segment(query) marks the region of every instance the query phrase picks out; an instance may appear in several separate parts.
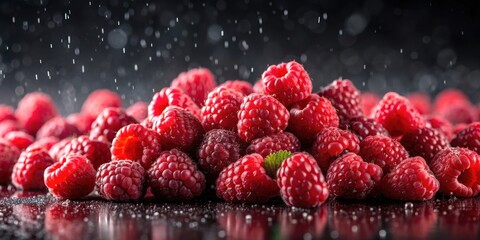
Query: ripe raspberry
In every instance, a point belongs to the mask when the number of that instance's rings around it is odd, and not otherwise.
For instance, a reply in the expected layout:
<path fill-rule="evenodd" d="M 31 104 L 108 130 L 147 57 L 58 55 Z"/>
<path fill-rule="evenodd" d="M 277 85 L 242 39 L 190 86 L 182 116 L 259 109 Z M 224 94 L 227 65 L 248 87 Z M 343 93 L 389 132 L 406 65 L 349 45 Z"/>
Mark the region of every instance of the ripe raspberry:
<path fill-rule="evenodd" d="M 334 127 L 326 128 L 318 133 L 312 147 L 311 152 L 314 157 L 325 175 L 331 163 L 344 153 L 349 152 L 358 153 L 360 149 L 360 142 L 356 135 L 348 131 L 343 130 Z"/>
<path fill-rule="evenodd" d="M 21 131 L 15 131 L 9 133 L 4 136 L 4 139 L 9 142 L 16 147 L 21 151 L 23 151 L 25 149 L 35 141 L 35 139 L 33 137 L 26 133 Z"/>
<path fill-rule="evenodd" d="M 363 114 L 368 117 L 369 116 L 370 116 L 374 108 L 378 103 L 380 101 L 380 97 L 375 93 L 371 92 L 362 92 L 360 95 L 360 103 Z"/>
<path fill-rule="evenodd" d="M 17 121 L 11 120 L 6 120 L 2 122 L 0 122 L 0 138 L 4 137 L 4 136 L 10 132 L 19 131 L 24 131 L 24 129 Z"/>
<path fill-rule="evenodd" d="M 448 148 L 438 153 L 430 164 L 431 169 L 440 183 L 440 188 L 439 193 L 459 197 L 473 197 L 478 195 L 480 191 L 480 156 L 475 152 L 465 148 L 454 148 Z"/>
<path fill-rule="evenodd" d="M 161 150 L 160 137 L 157 132 L 146 128 L 139 124 L 130 124 L 120 129 L 117 133 L 112 143 L 111 152 L 112 156 L 112 160 L 119 160 L 126 159 L 138 162 L 147 170 L 160 154 Z"/>
<path fill-rule="evenodd" d="M 264 86 L 264 90 L 265 94 L 271 95 L 280 101 L 283 105 L 288 106 L 304 99 L 311 95 L 312 87 L 312 83 L 308 74 L 303 67 L 303 66 L 295 61 L 292 61 L 287 63 L 281 63 L 277 65 L 271 65 L 262 75 L 262 79 Z"/>
<path fill-rule="evenodd" d="M 459 131 L 452 140 L 451 143 L 452 147 L 460 147 L 467 148 L 480 154 L 480 122 L 476 122 L 466 126 L 464 129 Z"/>
<path fill-rule="evenodd" d="M 475 108 L 470 103 L 467 103 L 463 104 L 454 104 L 449 106 L 444 107 L 442 111 L 437 111 L 436 114 L 441 117 L 444 118 L 454 125 L 462 123 L 468 124 L 477 121 L 477 113 Z"/>
<path fill-rule="evenodd" d="M 244 96 L 247 96 L 253 93 L 253 87 L 249 82 L 241 80 L 229 80 L 218 86 L 221 87 L 226 87 L 226 88 L 234 90 L 240 93 Z"/>
<path fill-rule="evenodd" d="M 67 122 L 64 118 L 60 117 L 55 117 L 46 122 L 38 131 L 36 136 L 38 140 L 39 139 L 40 139 L 53 136 L 53 137 L 57 137 L 59 139 L 63 139 L 70 136 L 78 136 L 80 133 L 76 126 Z"/>
<path fill-rule="evenodd" d="M 381 167 L 384 173 L 388 173 L 394 169 L 399 163 L 408 157 L 408 153 L 406 149 L 397 141 L 389 137 L 385 136 L 369 136 L 363 140 L 360 144 L 360 151 L 359 155 L 362 157 L 365 162 L 373 163 Z"/>
<path fill-rule="evenodd" d="M 339 119 L 335 109 L 329 100 L 316 94 L 311 94 L 310 96 L 303 100 L 293 104 L 290 109 L 290 116 L 288 128 L 293 134 L 295 134 L 305 146 L 310 146 L 313 142 L 317 133 L 327 127 L 339 127 Z"/>
<path fill-rule="evenodd" d="M 382 168 L 375 164 L 364 162 L 362 158 L 354 153 L 347 153 L 340 157 L 332 163 L 327 173 L 327 181 L 330 191 L 333 196 L 348 199 L 364 199 L 376 196 L 380 190 L 380 184 L 383 174 Z"/>
<path fill-rule="evenodd" d="M 263 166 L 264 160 L 262 156 L 258 154 L 251 154 L 244 156 L 235 162 L 232 163 L 220 173 L 216 183 L 216 193 L 218 197 L 230 203 L 260 203 L 265 202 L 274 197 L 278 196 L 279 190 L 276 181 L 269 177 Z"/>
<path fill-rule="evenodd" d="M 41 190 L 45 189 L 45 185 L 43 179 L 43 175 L 46 168 L 55 163 L 55 162 L 50 156 L 47 152 L 41 149 L 34 149 L 29 151 L 25 151 L 21 153 L 19 158 L 13 168 L 12 178 L 12 182 L 15 187 L 20 189 L 27 190 Z"/>
<path fill-rule="evenodd" d="M 376 135 L 385 136 L 389 136 L 388 132 L 382 125 L 378 123 L 373 119 L 362 116 L 358 117 L 356 117 L 352 118 L 346 122 L 345 126 L 343 126 L 344 130 L 348 130 L 356 135 L 359 139 L 361 141 L 367 137 L 370 136 L 378 136 Z"/>
<path fill-rule="evenodd" d="M 204 105 L 201 110 L 201 119 L 203 127 L 207 131 L 219 128 L 234 131 L 236 132 L 238 119 L 237 114 L 240 108 L 243 98 L 242 94 L 236 91 L 223 87 L 219 87 L 209 93 Z"/>
<path fill-rule="evenodd" d="M 95 186 L 95 170 L 89 161 L 84 157 L 80 155 L 69 155 L 63 156 L 60 161 L 55 163 L 46 169 L 44 173 L 44 182 L 50 193 L 59 199 L 72 199 L 70 200 L 80 199 L 86 196 L 92 192 Z"/>
<path fill-rule="evenodd" d="M 273 153 L 277 152 L 281 150 L 285 150 L 293 153 L 300 151 L 301 147 L 300 142 L 296 136 L 291 133 L 287 132 L 282 132 L 284 133 L 280 133 L 264 137 L 253 140 L 247 148 L 245 153 L 250 154 L 255 153 L 259 154 L 264 158 Z"/>
<path fill-rule="evenodd" d="M 1 139 L 0 140 L 0 185 L 8 185 L 10 182 L 11 174 L 12 176 L 13 167 L 19 158 L 20 152 L 16 147 L 9 143 Z"/>
<path fill-rule="evenodd" d="M 216 179 L 219 173 L 231 163 L 236 161 L 243 155 L 244 147 L 239 137 L 233 132 L 222 129 L 215 129 L 206 133 L 200 146 L 198 152 L 198 158 L 199 166 L 205 173 L 209 179 Z"/>
<path fill-rule="evenodd" d="M 407 99 L 393 92 L 388 92 L 390 93 L 385 94 L 383 98 L 375 108 L 372 114 L 375 120 L 384 126 L 388 131 L 392 137 L 396 137 L 407 133 L 416 130 L 416 129 L 425 127 L 425 121 L 423 118 Z"/>
<path fill-rule="evenodd" d="M 246 97 L 245 97 L 240 107 L 238 114 L 237 132 L 240 138 L 246 142 L 250 142 L 254 139 L 282 132 L 287 126 L 289 118 L 289 112 L 280 102 L 271 96 L 259 94 L 252 94 Z"/>
<path fill-rule="evenodd" d="M 22 99 L 21 99 L 16 110 L 15 115 L 19 122 L 25 129 L 30 135 L 35 135 L 38 130 L 43 124 L 52 118 L 58 115 L 56 107 L 52 99 L 47 95 L 43 93 L 37 92 L 26 94 Z"/>
<path fill-rule="evenodd" d="M 426 115 L 431 113 L 431 102 L 430 97 L 428 94 L 421 92 L 416 92 L 406 95 L 406 97 L 410 102 L 415 109 L 422 115 Z"/>
<path fill-rule="evenodd" d="M 176 106 L 181 108 L 189 112 L 199 119 L 201 119 L 201 111 L 197 104 L 186 94 L 180 89 L 173 87 L 168 88 L 164 88 L 159 92 L 154 95 L 153 98 L 148 107 L 148 116 L 153 117 L 158 116 L 169 106 Z"/>
<path fill-rule="evenodd" d="M 176 149 L 162 152 L 158 159 L 151 166 L 147 173 L 148 183 L 155 197 L 159 199 L 172 201 L 176 200 L 178 201 L 189 200 L 194 198 L 200 196 L 205 188 L 205 178 L 202 172 L 198 170 L 194 163 L 188 155 Z"/>
<path fill-rule="evenodd" d="M 384 176 L 381 183 L 382 189 L 382 194 L 386 197 L 391 199 L 409 201 L 425 201 L 433 198 L 439 189 L 440 185 L 439 181 L 435 177 L 422 157 L 412 157 L 404 160 L 400 163 L 389 173 Z"/>
<path fill-rule="evenodd" d="M 7 105 L 1 104 L 0 105 L 0 123 L 4 121 L 9 120 L 16 121 L 15 113 L 13 108 Z"/>
<path fill-rule="evenodd" d="M 70 124 L 74 125 L 79 131 L 79 135 L 88 135 L 91 129 L 91 124 L 95 121 L 96 117 L 92 117 L 88 115 L 80 113 L 75 113 L 68 116 L 67 115 L 66 121 Z"/>
<path fill-rule="evenodd" d="M 442 150 L 450 146 L 448 139 L 441 133 L 435 129 L 426 127 L 414 131 L 403 136 L 401 140 L 401 143 L 409 153 L 410 156 L 419 156 L 425 159 L 425 161 L 429 164 L 436 154 Z"/>
<path fill-rule="evenodd" d="M 142 101 L 138 101 L 126 108 L 126 113 L 134 118 L 139 122 L 143 121 L 148 115 L 148 104 Z"/>
<path fill-rule="evenodd" d="M 253 93 L 260 94 L 265 94 L 265 90 L 264 89 L 265 87 L 262 79 L 260 79 L 256 81 L 253 87 Z"/>
<path fill-rule="evenodd" d="M 96 119 L 92 124 L 92 128 L 90 134 L 90 138 L 97 140 L 111 143 L 113 140 L 118 130 L 125 126 L 130 124 L 137 123 L 135 119 L 127 114 L 123 109 L 117 108 L 106 108 Z"/>
<path fill-rule="evenodd" d="M 86 115 L 92 118 L 96 118 L 106 108 L 122 108 L 122 101 L 120 96 L 115 92 L 111 91 L 107 89 L 98 89 L 89 94 L 89 95 L 83 103 L 81 111 L 82 115 Z"/>
<path fill-rule="evenodd" d="M 56 158 L 59 161 L 62 156 L 65 155 L 76 154 L 81 155 L 87 158 L 96 170 L 101 165 L 107 162 L 111 162 L 111 155 L 109 145 L 104 142 L 93 140 L 88 138 L 88 136 L 81 136 L 68 142 L 64 147 L 58 154 L 51 156 Z M 52 153 L 54 146 L 50 152 Z"/>
<path fill-rule="evenodd" d="M 214 75 L 208 69 L 204 68 L 199 68 L 195 69 L 192 69 L 186 72 L 183 72 L 178 75 L 177 78 L 172 81 L 171 87 L 177 87 L 185 92 L 189 96 L 193 99 L 198 106 L 203 106 L 204 102 L 207 97 L 208 93 L 216 87 L 216 83 Z"/>
<path fill-rule="evenodd" d="M 149 116 L 141 122 L 141 125 L 149 129 L 153 129 L 153 119 L 157 117 L 153 117 Z"/>
<path fill-rule="evenodd" d="M 160 142 L 163 150 L 169 150 L 173 148 L 177 148 L 182 151 L 189 153 L 196 148 L 201 141 L 204 133 L 204 130 L 199 120 L 193 115 L 181 108 L 173 106 L 170 106 L 165 109 L 161 115 L 153 119 L 153 128 L 160 136 Z"/>
<path fill-rule="evenodd" d="M 62 155 L 63 155 L 63 151 L 66 145 L 70 143 L 74 138 L 72 137 L 68 138 L 66 138 L 54 144 L 48 151 L 49 155 L 56 161 L 59 161 Z"/>
<path fill-rule="evenodd" d="M 462 123 L 460 124 L 456 124 L 458 125 L 453 126 L 452 132 L 454 136 L 454 137 L 460 132 L 467 128 L 470 124 L 466 124 Z"/>
<path fill-rule="evenodd" d="M 437 116 L 431 116 L 426 119 L 427 121 L 427 127 L 430 127 L 439 131 L 444 134 L 447 138 L 447 139 L 451 140 L 453 137 L 453 127 L 451 123 L 445 119 Z"/>
<path fill-rule="evenodd" d="M 440 112 L 444 110 L 445 108 L 449 108 L 450 106 L 459 104 L 460 105 L 466 104 L 470 104 L 470 102 L 467 96 L 461 91 L 457 89 L 446 89 L 439 93 L 436 97 L 434 103 L 434 112 Z"/>
<path fill-rule="evenodd" d="M 339 79 L 334 81 L 328 86 L 323 88 L 318 94 L 330 100 L 332 104 L 335 108 L 337 110 L 337 114 L 341 122 L 345 121 L 353 117 L 362 116 L 362 111 L 360 103 L 360 93 L 350 80 L 346 79 L 345 80 Z"/>
<path fill-rule="evenodd" d="M 297 153 L 284 160 L 277 172 L 277 181 L 280 191 L 280 195 L 285 203 L 289 206 L 304 208 L 316 207 L 326 201 L 329 195 L 328 187 L 320 168 L 313 157 L 305 153 Z"/>
<path fill-rule="evenodd" d="M 38 148 L 42 149 L 48 152 L 52 147 L 60 141 L 58 138 L 54 137 L 48 137 L 37 140 L 30 145 L 27 148 L 27 150 Z"/>
<path fill-rule="evenodd" d="M 144 195 L 147 189 L 145 173 L 146 173 L 145 169 L 140 164 L 140 163 L 129 160 L 120 160 L 116 161 L 112 161 L 101 165 L 96 174 L 96 187 L 99 193 L 104 199 L 114 201 L 136 201 L 141 199 Z"/>

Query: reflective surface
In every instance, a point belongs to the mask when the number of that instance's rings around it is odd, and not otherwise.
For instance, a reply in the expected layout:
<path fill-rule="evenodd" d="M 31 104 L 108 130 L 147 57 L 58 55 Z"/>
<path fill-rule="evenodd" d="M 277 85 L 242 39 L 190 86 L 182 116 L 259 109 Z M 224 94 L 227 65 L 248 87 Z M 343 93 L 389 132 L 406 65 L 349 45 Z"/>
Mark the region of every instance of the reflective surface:
<path fill-rule="evenodd" d="M 1 188 L 0 193 L 0 239 L 31 239 L 169 239 L 288 239 L 454 239 L 479 239 L 480 198 L 461 199 L 444 198 L 426 202 L 358 202 L 331 200 L 317 209 L 295 209 L 286 207 L 278 200 L 262 205 L 229 205 L 225 203 L 205 200 L 201 202 L 183 203 L 159 203 L 148 199 L 141 203 L 119 203 L 107 202 L 94 198 L 83 201 L 58 201 L 44 193 L 23 192 L 8 188 Z"/>

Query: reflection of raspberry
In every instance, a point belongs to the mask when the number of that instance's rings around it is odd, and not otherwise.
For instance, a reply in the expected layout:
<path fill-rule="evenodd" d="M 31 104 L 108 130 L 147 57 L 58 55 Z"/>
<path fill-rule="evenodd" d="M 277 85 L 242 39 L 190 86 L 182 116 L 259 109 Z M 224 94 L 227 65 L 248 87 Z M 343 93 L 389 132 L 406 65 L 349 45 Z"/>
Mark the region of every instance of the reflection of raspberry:
<path fill-rule="evenodd" d="M 39 139 L 40 139 L 48 137 L 56 137 L 59 139 L 63 139 L 70 136 L 78 136 L 80 133 L 76 126 L 66 121 L 64 118 L 60 117 L 55 117 L 46 122 L 38 131 L 36 136 L 38 140 Z"/>
<path fill-rule="evenodd" d="M 140 163 L 129 160 L 120 160 L 116 161 L 112 161 L 101 165 L 98 169 L 96 176 L 96 187 L 100 195 L 106 200 L 119 201 L 127 201 L 134 200 L 132 201 L 140 200 L 144 195 L 146 191 L 146 185 L 145 170 L 140 164 Z"/>
<path fill-rule="evenodd" d="M 360 103 L 360 93 L 350 80 L 344 79 L 346 80 L 338 79 L 333 82 L 329 85 L 321 90 L 318 94 L 326 98 L 331 101 L 332 105 L 336 108 L 338 117 L 339 117 L 341 123 L 353 117 L 362 116 L 362 111 Z"/>
<path fill-rule="evenodd" d="M 9 143 L 1 139 L 0 140 L 0 185 L 6 185 L 10 183 L 10 178 L 12 174 L 13 168 L 13 167 L 19 157 L 20 153 L 20 152 L 16 147 Z"/>
<path fill-rule="evenodd" d="M 196 69 L 192 69 L 186 72 L 183 72 L 178 75 L 177 78 L 172 81 L 171 87 L 177 87 L 182 90 L 194 100 L 197 105 L 203 106 L 204 102 L 207 97 L 208 93 L 216 87 L 216 83 L 214 75 L 208 69 L 204 68 L 198 68 Z"/>
<path fill-rule="evenodd" d="M 285 150 L 293 153 L 300 151 L 301 145 L 299 140 L 292 133 L 286 132 L 276 134 L 253 140 L 247 148 L 246 151 L 247 154 L 256 153 L 260 154 L 264 158 L 273 153 L 277 152 L 281 150 Z"/>
<path fill-rule="evenodd" d="M 99 89 L 94 91 L 87 97 L 82 106 L 82 113 L 92 118 L 96 118 L 105 108 L 118 108 L 122 107 L 122 101 L 120 96 L 115 92 L 111 91 L 107 89 Z"/>
<path fill-rule="evenodd" d="M 35 141 L 35 139 L 33 137 L 26 133 L 21 131 L 15 131 L 9 133 L 4 136 L 4 139 L 9 142 L 20 150 L 22 150 L 21 151 L 25 149 Z"/>
<path fill-rule="evenodd" d="M 203 127 L 207 131 L 220 128 L 232 131 L 236 131 L 237 125 L 238 120 L 237 113 L 243 100 L 243 96 L 236 91 L 223 87 L 218 87 L 208 94 L 205 104 L 202 108 L 201 113 L 201 117 Z"/>
<path fill-rule="evenodd" d="M 125 126 L 133 123 L 137 123 L 135 119 L 127 114 L 126 114 L 125 110 L 118 108 L 105 108 L 92 124 L 92 128 L 90 134 L 90 138 L 101 141 L 104 141 L 110 143 L 112 142 L 116 134 L 119 129 Z"/>
<path fill-rule="evenodd" d="M 242 94 L 244 95 L 242 96 L 247 96 L 253 93 L 253 87 L 249 82 L 241 80 L 229 80 L 218 86 L 220 87 L 224 87 L 235 90 L 236 91 Z"/>
<path fill-rule="evenodd" d="M 16 110 L 15 114 L 19 122 L 25 129 L 29 134 L 35 135 L 38 130 L 43 124 L 52 118 L 58 115 L 56 107 L 52 99 L 47 95 L 43 93 L 37 92 L 26 94 L 22 99 L 21 99 Z"/>
<path fill-rule="evenodd" d="M 43 178 L 44 171 L 46 168 L 54 163 L 54 161 L 47 152 L 41 149 L 32 149 L 34 150 L 26 151 L 22 152 L 17 162 L 14 166 L 12 176 L 12 182 L 14 186 L 20 189 L 27 190 L 41 190 L 45 189 L 45 186 Z"/>

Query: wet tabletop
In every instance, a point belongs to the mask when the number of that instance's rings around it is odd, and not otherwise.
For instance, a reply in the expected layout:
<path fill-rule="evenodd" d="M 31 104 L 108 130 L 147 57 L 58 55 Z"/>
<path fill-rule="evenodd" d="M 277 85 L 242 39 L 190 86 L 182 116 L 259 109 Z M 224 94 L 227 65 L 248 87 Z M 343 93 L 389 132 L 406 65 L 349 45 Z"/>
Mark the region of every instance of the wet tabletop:
<path fill-rule="evenodd" d="M 170 203 L 156 202 L 152 199 L 148 199 L 141 203 L 117 203 L 103 201 L 94 197 L 84 201 L 58 201 L 46 193 L 24 192 L 2 187 L 0 205 L 0 239 L 182 239 L 186 240 L 195 239 L 383 239 L 479 239 L 480 198 L 443 198 L 425 202 L 359 202 L 332 200 L 315 209 L 295 209 L 287 207 L 277 200 L 261 205 L 231 205 L 213 200 L 203 200 L 187 203 Z"/>

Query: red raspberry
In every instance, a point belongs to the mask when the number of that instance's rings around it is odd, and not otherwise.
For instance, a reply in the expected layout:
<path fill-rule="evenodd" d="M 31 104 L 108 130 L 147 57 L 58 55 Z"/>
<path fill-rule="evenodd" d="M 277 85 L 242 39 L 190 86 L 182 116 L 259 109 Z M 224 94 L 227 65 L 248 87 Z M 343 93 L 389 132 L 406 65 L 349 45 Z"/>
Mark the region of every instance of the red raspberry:
<path fill-rule="evenodd" d="M 433 198 L 439 189 L 440 185 L 438 180 L 435 177 L 423 158 L 421 157 L 412 157 L 404 160 L 400 163 L 389 173 L 384 176 L 381 183 L 383 195 L 388 198 L 397 200 L 412 201 L 425 201 Z"/>
<path fill-rule="evenodd" d="M 470 102 L 467 96 L 461 91 L 457 89 L 446 89 L 439 93 L 436 97 L 434 103 L 434 112 L 440 112 L 444 110 L 445 108 L 449 108 L 450 106 L 460 104 L 458 105 L 470 104 Z"/>
<path fill-rule="evenodd" d="M 410 102 L 415 109 L 422 115 L 426 115 L 431 113 L 431 102 L 430 97 L 428 94 L 421 92 L 416 92 L 406 95 L 406 97 Z"/>
<path fill-rule="evenodd" d="M 198 170 L 194 163 L 188 155 L 176 149 L 162 152 L 157 160 L 152 165 L 147 173 L 148 183 L 155 197 L 159 199 L 163 199 L 171 201 L 177 200 L 178 201 L 189 200 L 194 198 L 200 196 L 205 188 L 205 178 L 202 172 Z"/>
<path fill-rule="evenodd" d="M 44 181 L 46 186 L 51 194 L 60 199 L 80 199 L 86 196 L 92 192 L 95 186 L 95 170 L 89 161 L 84 157 L 80 155 L 68 155 L 63 157 L 60 161 L 55 163 L 46 169 L 44 173 Z"/>
<path fill-rule="evenodd" d="M 59 139 L 63 139 L 67 137 L 74 136 L 78 136 L 80 133 L 76 126 L 67 122 L 64 118 L 60 117 L 55 117 L 46 122 L 38 131 L 36 136 L 38 140 L 39 139 L 40 139 L 53 136 L 53 137 L 57 137 Z"/>
<path fill-rule="evenodd" d="M 48 137 L 37 140 L 30 145 L 28 146 L 27 150 L 38 148 L 42 149 L 48 152 L 52 147 L 60 141 L 58 138 L 54 137 Z"/>
<path fill-rule="evenodd" d="M 397 165 L 402 161 L 408 157 L 408 153 L 406 149 L 397 141 L 389 137 L 385 136 L 369 136 L 363 140 L 360 144 L 360 151 L 359 155 L 362 157 L 365 162 L 373 163 L 381 167 L 385 174 L 390 172 Z"/>
<path fill-rule="evenodd" d="M 153 119 L 157 117 L 153 117 L 149 116 L 141 122 L 141 125 L 149 129 L 153 129 Z"/>
<path fill-rule="evenodd" d="M 462 130 L 459 131 L 452 140 L 450 144 L 454 147 L 460 147 L 467 148 L 480 154 L 480 122 L 476 122 L 467 126 Z"/>
<path fill-rule="evenodd" d="M 0 138 L 4 137 L 4 136 L 10 132 L 19 131 L 24 131 L 24 129 L 17 121 L 11 120 L 6 120 L 2 122 L 0 122 Z"/>
<path fill-rule="evenodd" d="M 92 128 L 90 134 L 90 138 L 97 140 L 111 143 L 113 140 L 118 130 L 125 126 L 130 124 L 137 123 L 135 119 L 127 114 L 123 109 L 117 108 L 106 108 L 96 119 L 92 124 Z"/>
<path fill-rule="evenodd" d="M 289 206 L 304 208 L 316 207 L 326 201 L 329 195 L 328 187 L 320 168 L 313 157 L 306 153 L 296 153 L 283 161 L 277 172 L 277 181 L 280 191 L 280 195 L 285 203 Z"/>
<path fill-rule="evenodd" d="M 362 111 L 365 116 L 370 116 L 374 108 L 378 103 L 380 101 L 380 97 L 375 93 L 371 92 L 362 92 L 360 95 L 360 103 Z"/>
<path fill-rule="evenodd" d="M 379 190 L 380 184 L 383 174 L 382 168 L 375 164 L 364 162 L 362 158 L 354 153 L 347 153 L 340 157 L 332 163 L 327 173 L 327 181 L 330 191 L 333 196 L 348 199 L 364 199 L 376 196 Z"/>
<path fill-rule="evenodd" d="M 244 156 L 235 162 L 232 163 L 220 173 L 216 183 L 216 193 L 218 197 L 230 203 L 260 203 L 265 202 L 274 197 L 278 196 L 279 190 L 276 181 L 270 178 L 263 166 L 264 160 L 262 156 L 258 154 L 251 154 Z"/>
<path fill-rule="evenodd" d="M 96 118 L 106 108 L 122 108 L 122 100 L 120 96 L 115 92 L 111 91 L 107 89 L 99 89 L 94 91 L 87 97 L 82 106 L 81 113 L 88 116 L 92 118 Z"/>
<path fill-rule="evenodd" d="M 201 119 L 203 127 L 207 131 L 219 128 L 234 131 L 236 132 L 238 119 L 237 114 L 240 108 L 243 98 L 242 94 L 236 91 L 223 87 L 219 87 L 209 93 L 204 105 L 201 110 Z"/>
<path fill-rule="evenodd" d="M 120 160 L 116 161 L 112 161 L 101 165 L 96 174 L 96 187 L 99 193 L 104 199 L 114 201 L 136 201 L 141 199 L 145 194 L 147 188 L 145 175 L 146 173 L 145 169 L 140 164 L 140 163 L 129 160 Z"/>
<path fill-rule="evenodd" d="M 139 124 L 130 124 L 120 129 L 117 133 L 112 143 L 111 152 L 112 156 L 112 160 L 119 160 L 126 159 L 138 162 L 147 170 L 160 154 L 161 150 L 160 137 L 157 132 L 146 128 Z"/>
<path fill-rule="evenodd" d="M 467 128 L 470 124 L 466 124 L 462 123 L 460 124 L 456 124 L 458 125 L 453 126 L 452 132 L 454 135 L 454 137 L 460 132 Z"/>
<path fill-rule="evenodd" d="M 88 136 L 81 136 L 70 141 L 65 145 L 63 149 L 61 149 L 59 153 L 53 156 L 58 160 L 64 155 L 76 154 L 81 155 L 87 158 L 96 170 L 101 165 L 107 162 L 111 162 L 111 155 L 109 145 L 104 142 L 93 140 L 88 138 Z M 50 152 L 54 149 L 52 148 Z"/>
<path fill-rule="evenodd" d="M 253 93 L 260 94 L 265 94 L 265 90 L 264 89 L 265 87 L 262 79 L 258 79 L 260 80 L 257 80 L 253 86 Z"/>
<path fill-rule="evenodd" d="M 43 180 L 43 176 L 45 169 L 54 163 L 54 161 L 47 152 L 41 149 L 32 149 L 34 150 L 26 151 L 22 152 L 18 160 L 13 168 L 12 178 L 12 182 L 15 187 L 20 189 L 27 190 L 41 190 L 45 189 L 45 185 Z"/>
<path fill-rule="evenodd" d="M 173 148 L 177 148 L 182 151 L 189 153 L 196 148 L 201 141 L 204 133 L 204 130 L 199 120 L 193 115 L 181 108 L 173 106 L 170 106 L 165 109 L 161 115 L 153 119 L 153 128 L 160 136 L 160 142 L 163 150 L 169 150 Z"/>
<path fill-rule="evenodd" d="M 442 111 L 437 111 L 437 115 L 443 118 L 444 118 L 454 125 L 462 123 L 468 124 L 477 121 L 477 113 L 475 108 L 470 103 L 467 103 L 463 104 L 455 104 L 448 106 L 444 107 Z"/>
<path fill-rule="evenodd" d="M 35 139 L 30 135 L 24 132 L 20 131 L 15 131 L 9 133 L 4 136 L 4 139 L 9 142 L 16 147 L 21 151 L 23 151 L 25 149 L 35 141 Z"/>
<path fill-rule="evenodd" d="M 240 107 L 238 114 L 238 120 L 237 128 L 238 134 L 243 141 L 249 142 L 254 139 L 282 132 L 287 126 L 289 118 L 289 112 L 280 102 L 271 96 L 259 94 L 252 94 L 246 97 L 245 97 Z"/>
<path fill-rule="evenodd" d="M 19 158 L 20 152 L 16 147 L 9 143 L 1 139 L 0 140 L 0 185 L 8 185 L 10 182 L 11 174 L 12 176 L 13 167 Z"/>
<path fill-rule="evenodd" d="M 423 118 L 407 99 L 393 92 L 388 92 L 390 93 L 385 94 L 383 98 L 379 103 L 374 110 L 372 114 L 375 120 L 384 126 L 388 131 L 392 137 L 396 137 L 409 132 L 416 130 L 416 129 L 425 127 L 425 121 Z"/>
<path fill-rule="evenodd" d="M 229 89 L 232 89 L 242 94 L 244 95 L 242 96 L 247 96 L 253 93 L 253 87 L 249 82 L 241 80 L 229 80 L 218 86 L 221 87 L 225 87 Z"/>
<path fill-rule="evenodd" d="M 447 138 L 447 139 L 451 140 L 453 137 L 453 127 L 451 123 L 445 119 L 437 116 L 431 116 L 426 119 L 427 121 L 427 126 L 437 130 L 444 134 Z"/>
<path fill-rule="evenodd" d="M 13 108 L 7 105 L 1 104 L 0 105 L 0 123 L 6 120 L 10 120 L 15 121 L 17 120 L 15 116 L 15 113 Z"/>
<path fill-rule="evenodd" d="M 73 137 L 71 138 L 66 138 L 55 143 L 48 151 L 49 155 L 56 161 L 59 161 L 61 156 L 63 155 L 63 151 L 66 145 L 70 143 L 74 138 Z"/>
<path fill-rule="evenodd" d="M 360 93 L 350 80 L 346 79 L 345 80 L 339 79 L 334 81 L 329 85 L 321 90 L 318 94 L 326 98 L 331 101 L 332 105 L 336 108 L 338 116 L 341 122 L 345 121 L 353 117 L 362 116 L 362 111 L 360 103 Z"/>
<path fill-rule="evenodd" d="M 71 124 L 75 126 L 79 131 L 79 135 L 88 135 L 91 129 L 91 124 L 95 121 L 96 117 L 92 117 L 88 115 L 80 113 L 75 113 L 68 116 L 67 115 L 66 121 Z"/>
<path fill-rule="evenodd" d="M 43 124 L 52 118 L 58 115 L 56 107 L 52 99 L 47 95 L 43 93 L 37 92 L 26 94 L 22 99 L 21 99 L 16 110 L 15 115 L 19 122 L 25 129 L 30 135 L 35 135 L 38 130 Z"/>
<path fill-rule="evenodd" d="M 407 134 L 402 137 L 401 143 L 409 153 L 410 156 L 419 156 L 423 158 L 429 164 L 436 154 L 442 150 L 450 146 L 448 139 L 444 135 L 438 131 L 434 129 L 430 128 L 421 128 Z"/>
<path fill-rule="evenodd" d="M 388 132 L 382 125 L 378 123 L 373 119 L 362 116 L 358 117 L 356 117 L 352 118 L 346 122 L 345 126 L 342 126 L 343 129 L 348 130 L 355 134 L 359 139 L 361 141 L 367 137 L 370 136 L 375 136 L 379 135 L 384 136 L 389 136 Z"/>
<path fill-rule="evenodd" d="M 222 129 L 215 129 L 206 133 L 200 146 L 198 152 L 198 160 L 200 168 L 204 171 L 209 179 L 216 179 L 219 173 L 230 164 L 238 160 L 243 155 L 244 147 L 239 137 L 233 132 Z"/>
<path fill-rule="evenodd" d="M 216 87 L 216 83 L 214 75 L 208 69 L 204 68 L 198 68 L 196 69 L 192 69 L 186 72 L 183 72 L 178 75 L 177 78 L 172 81 L 171 87 L 177 87 L 182 90 L 195 101 L 196 105 L 203 106 L 204 102 L 207 97 L 208 93 Z"/>
<path fill-rule="evenodd" d="M 186 94 L 180 89 L 173 87 L 168 88 L 164 88 L 159 92 L 154 95 L 153 98 L 148 107 L 148 116 L 153 117 L 158 116 L 169 106 L 176 106 L 181 108 L 189 112 L 199 119 L 201 119 L 201 111 L 197 104 Z"/>
<path fill-rule="evenodd" d="M 286 63 L 281 63 L 277 65 L 271 65 L 262 75 L 262 79 L 264 86 L 264 93 L 272 96 L 279 100 L 283 105 L 288 106 L 304 99 L 311 95 L 312 87 L 312 83 L 308 74 L 303 67 L 303 66 L 295 61 L 293 61 Z"/>
<path fill-rule="evenodd" d="M 142 101 L 138 101 L 126 108 L 126 113 L 134 118 L 139 122 L 143 121 L 148 115 L 148 104 Z"/>
<path fill-rule="evenodd" d="M 264 137 L 253 140 L 247 148 L 246 151 L 247 154 L 257 153 L 258 154 L 265 158 L 270 154 L 277 152 L 281 150 L 285 150 L 293 153 L 300 151 L 301 147 L 300 142 L 296 136 L 291 133 L 287 132 L 282 132 L 284 133 L 280 133 Z"/>
<path fill-rule="evenodd" d="M 290 107 L 289 131 L 296 135 L 305 146 L 310 146 L 313 142 L 317 133 L 327 127 L 339 127 L 339 119 L 335 109 L 329 100 L 316 94 L 312 94 L 304 100 L 295 103 Z"/>
<path fill-rule="evenodd" d="M 448 148 L 438 153 L 430 164 L 431 169 L 440 183 L 440 188 L 439 193 L 460 197 L 473 197 L 478 195 L 480 191 L 480 156 L 475 152 L 465 148 L 454 148 Z"/>
<path fill-rule="evenodd" d="M 348 131 L 343 130 L 334 127 L 326 128 L 318 133 L 312 147 L 311 152 L 314 157 L 325 175 L 331 163 L 344 153 L 349 152 L 358 153 L 360 149 L 360 142 L 356 135 Z"/>

